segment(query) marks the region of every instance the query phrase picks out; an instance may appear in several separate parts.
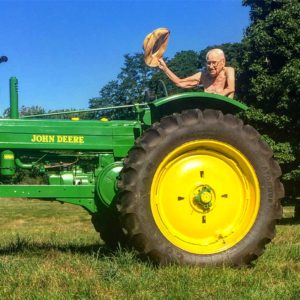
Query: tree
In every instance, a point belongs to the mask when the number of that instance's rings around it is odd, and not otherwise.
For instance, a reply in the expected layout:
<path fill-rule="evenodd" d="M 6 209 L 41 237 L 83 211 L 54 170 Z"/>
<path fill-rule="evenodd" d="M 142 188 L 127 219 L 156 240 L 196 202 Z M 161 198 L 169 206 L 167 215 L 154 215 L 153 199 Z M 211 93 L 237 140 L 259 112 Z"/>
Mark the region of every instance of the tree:
<path fill-rule="evenodd" d="M 226 56 L 226 60 L 227 64 L 235 68 L 238 73 L 239 71 L 239 53 L 241 49 L 241 43 L 224 43 L 226 44 L 215 45 L 207 47 L 199 52 L 199 53 L 191 50 L 178 52 L 175 54 L 174 58 L 170 59 L 165 59 L 171 70 L 175 72 L 175 74 L 182 78 L 193 75 L 199 71 L 206 66 L 206 55 L 208 51 L 214 48 L 219 48 L 223 50 Z M 154 73 L 153 77 L 150 82 L 151 91 L 156 90 L 156 86 L 159 80 L 165 82 L 167 89 L 170 95 L 183 92 L 186 92 L 186 90 L 181 88 L 176 87 L 167 77 L 164 73 L 158 71 Z M 203 90 L 199 87 L 193 90 Z M 163 94 L 158 94 L 158 96 L 163 96 Z"/>
<path fill-rule="evenodd" d="M 40 115 L 34 118 L 55 119 L 70 119 L 74 117 L 78 117 L 81 119 L 89 119 L 93 118 L 93 113 L 87 112 L 79 112 L 81 111 L 73 108 L 66 109 L 52 110 L 50 110 L 46 111 L 43 107 L 37 106 L 32 106 L 28 107 L 26 106 L 22 106 L 19 110 L 19 114 L 20 118 L 27 116 L 31 116 Z M 10 118 L 10 108 L 5 108 L 2 118 Z"/>
<path fill-rule="evenodd" d="M 226 64 L 236 69 L 237 70 L 239 70 L 239 54 L 241 50 L 242 45 L 239 43 L 225 43 L 223 44 L 210 46 L 200 51 L 199 58 L 199 62 L 201 67 L 205 67 L 206 63 L 206 55 L 208 51 L 214 48 L 218 48 L 223 50 L 225 54 L 226 60 Z"/>
<path fill-rule="evenodd" d="M 240 43 L 225 43 L 223 44 L 210 46 L 200 51 L 199 58 L 200 65 L 203 69 L 206 65 L 206 55 L 209 50 L 216 48 L 222 49 L 224 51 L 226 60 L 226 65 L 233 67 L 235 69 L 236 79 L 236 86 L 240 85 L 239 84 L 239 79 L 241 71 L 240 62 L 240 55 L 242 48 L 242 44 Z M 236 97 L 239 99 L 239 95 L 237 93 Z"/>
<path fill-rule="evenodd" d="M 124 55 L 125 61 L 124 66 L 123 66 L 119 75 L 118 74 L 118 79 L 120 83 L 120 87 L 122 94 L 125 99 L 125 103 L 131 103 L 142 102 L 144 98 L 145 91 L 147 90 L 149 82 L 153 75 L 154 69 L 147 66 L 144 62 L 144 57 L 142 53 L 137 53 L 132 56 L 128 54 Z"/>
<path fill-rule="evenodd" d="M 121 69 L 121 71 L 118 75 L 116 80 L 112 80 L 101 89 L 97 98 L 90 99 L 89 104 L 89 108 L 95 108 L 109 106 L 107 107 L 126 105 L 144 101 L 145 93 L 147 91 L 150 80 L 154 71 L 153 69 L 146 66 L 144 62 L 143 53 L 136 53 L 133 55 L 128 54 L 124 55 L 124 65 Z M 130 118 L 133 116 L 131 108 L 127 109 L 111 109 L 99 112 L 96 117 L 107 117 L 114 119 Z"/>
<path fill-rule="evenodd" d="M 39 106 L 31 106 L 29 107 L 23 106 L 22 105 L 19 111 L 19 115 L 22 116 L 27 116 L 32 115 L 43 114 L 45 113 L 45 109 Z M 10 108 L 6 108 L 3 113 L 3 118 L 9 118 L 10 116 Z"/>
<path fill-rule="evenodd" d="M 194 51 L 190 50 L 188 51 L 183 51 L 177 52 L 173 58 L 171 59 L 166 58 L 165 60 L 168 65 L 173 72 L 179 77 L 183 78 L 194 74 L 199 71 L 200 64 L 199 63 L 199 53 Z M 174 83 L 170 81 L 164 73 L 159 71 L 157 68 L 150 82 L 150 88 L 152 92 L 157 91 L 157 84 L 161 79 L 166 85 L 167 90 L 170 95 L 182 92 L 187 92 L 184 89 L 177 87 Z M 163 96 L 163 94 L 159 94 L 156 96 Z"/>
<path fill-rule="evenodd" d="M 252 107 L 245 116 L 266 135 L 266 139 L 270 144 L 275 152 L 275 156 L 281 164 L 284 173 L 283 180 L 294 182 L 300 180 L 300 125 L 299 118 L 300 104 L 299 100 L 300 92 L 300 4 L 298 0 L 244 0 L 243 5 L 250 7 L 250 16 L 251 22 L 245 33 L 242 43 L 241 66 L 241 72 L 238 83 L 238 96 Z"/>
<path fill-rule="evenodd" d="M 122 95 L 122 93 L 119 82 L 117 80 L 113 80 L 109 82 L 100 90 L 99 95 L 99 97 L 93 98 L 89 100 L 89 108 L 103 108 L 107 107 L 118 106 L 122 104 L 125 104 L 125 99 Z M 111 119 L 117 118 L 118 116 L 118 112 L 117 110 L 107 109 L 108 110 L 104 110 L 96 112 L 95 114 L 97 118 L 105 117 L 109 117 Z"/>

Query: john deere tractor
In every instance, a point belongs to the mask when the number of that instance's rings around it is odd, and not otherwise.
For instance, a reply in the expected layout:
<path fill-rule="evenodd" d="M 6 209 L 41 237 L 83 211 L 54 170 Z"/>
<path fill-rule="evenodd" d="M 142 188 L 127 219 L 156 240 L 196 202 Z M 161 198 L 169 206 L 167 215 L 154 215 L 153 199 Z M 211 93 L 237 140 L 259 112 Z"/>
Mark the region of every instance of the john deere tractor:
<path fill-rule="evenodd" d="M 193 92 L 161 97 L 150 102 L 131 105 L 135 115 L 135 120 L 107 120 L 53 119 L 39 116 L 20 117 L 18 109 L 17 79 L 13 76 L 10 80 L 10 119 L 0 119 L 0 197 L 36 198 L 80 205 L 90 213 L 93 224 L 103 240 L 110 246 L 126 244 L 135 249 L 141 257 L 150 258 L 154 263 L 163 264 L 171 263 L 197 265 L 241 265 L 248 264 L 262 254 L 266 244 L 274 238 L 276 221 L 282 217 L 282 208 L 279 200 L 285 193 L 279 178 L 281 174 L 280 166 L 272 159 L 272 151 L 253 127 L 244 124 L 235 114 L 247 109 L 246 105 L 223 96 L 201 92 Z M 43 184 L 35 185 L 16 184 L 14 178 L 24 170 L 40 175 L 44 180 Z"/>

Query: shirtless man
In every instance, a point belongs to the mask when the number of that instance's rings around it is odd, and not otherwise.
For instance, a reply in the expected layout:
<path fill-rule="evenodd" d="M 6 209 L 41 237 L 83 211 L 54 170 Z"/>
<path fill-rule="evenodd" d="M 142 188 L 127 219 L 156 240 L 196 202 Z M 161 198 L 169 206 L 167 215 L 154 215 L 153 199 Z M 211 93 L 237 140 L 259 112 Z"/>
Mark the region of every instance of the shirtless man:
<path fill-rule="evenodd" d="M 167 75 L 169 79 L 175 83 L 178 87 L 185 88 L 193 88 L 202 83 L 205 92 L 218 94 L 232 98 L 233 98 L 235 89 L 235 73 L 233 67 L 225 67 L 225 57 L 224 52 L 220 49 L 212 49 L 207 53 L 206 58 L 206 62 L 207 68 L 203 72 L 199 72 L 191 76 L 182 79 L 180 78 L 170 70 L 162 58 L 158 59 L 159 63 L 158 67 Z"/>

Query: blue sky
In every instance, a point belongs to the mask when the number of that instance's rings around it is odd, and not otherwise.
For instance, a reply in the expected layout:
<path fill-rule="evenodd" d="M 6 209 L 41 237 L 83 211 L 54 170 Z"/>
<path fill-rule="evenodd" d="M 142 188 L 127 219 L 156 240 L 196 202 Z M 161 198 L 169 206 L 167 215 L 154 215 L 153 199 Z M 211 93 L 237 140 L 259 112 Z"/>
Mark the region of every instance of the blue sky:
<path fill-rule="evenodd" d="M 37 105 L 49 109 L 76 108 L 87 108 L 89 99 L 98 95 L 99 90 L 108 82 L 116 78 L 124 61 L 123 56 L 127 53 L 133 54 L 142 51 L 142 43 L 146 34 L 159 27 L 166 27 L 170 29 L 171 34 L 165 56 L 171 58 L 176 52 L 184 50 L 192 50 L 199 51 L 210 45 L 228 42 L 237 42 L 241 41 L 244 31 L 249 24 L 249 7 L 243 7 L 240 0 L 139 0 L 75 0 L 71 1 L 53 0 L 0 0 L 0 26 L 1 30 L 0 45 L 0 55 L 8 55 L 9 61 L 0 65 L 0 115 L 9 104 L 8 81 L 10 76 L 16 76 L 19 81 L 19 99 L 20 105 L 30 106 Z"/>

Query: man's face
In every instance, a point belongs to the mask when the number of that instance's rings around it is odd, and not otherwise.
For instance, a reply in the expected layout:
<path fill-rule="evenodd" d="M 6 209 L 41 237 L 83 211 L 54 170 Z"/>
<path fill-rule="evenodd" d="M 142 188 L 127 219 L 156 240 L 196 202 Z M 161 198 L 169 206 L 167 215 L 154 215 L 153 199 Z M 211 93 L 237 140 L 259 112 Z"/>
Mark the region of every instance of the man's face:
<path fill-rule="evenodd" d="M 224 58 L 220 57 L 221 56 L 216 53 L 212 52 L 208 55 L 207 60 L 207 69 L 209 73 L 212 77 L 216 77 L 221 71 L 224 67 L 225 66 L 225 62 Z"/>

